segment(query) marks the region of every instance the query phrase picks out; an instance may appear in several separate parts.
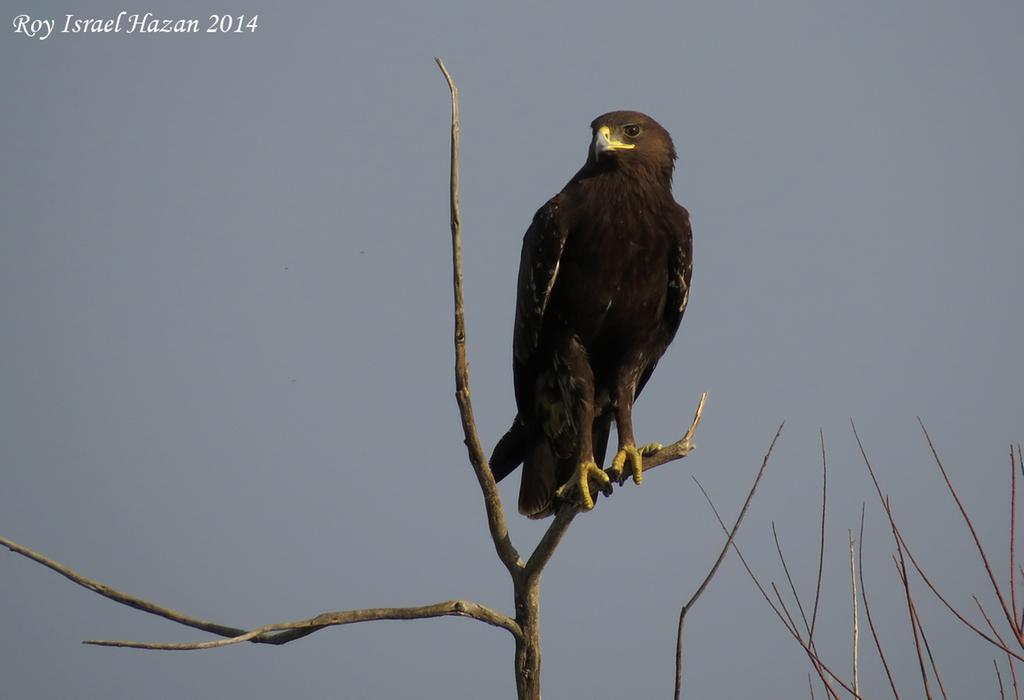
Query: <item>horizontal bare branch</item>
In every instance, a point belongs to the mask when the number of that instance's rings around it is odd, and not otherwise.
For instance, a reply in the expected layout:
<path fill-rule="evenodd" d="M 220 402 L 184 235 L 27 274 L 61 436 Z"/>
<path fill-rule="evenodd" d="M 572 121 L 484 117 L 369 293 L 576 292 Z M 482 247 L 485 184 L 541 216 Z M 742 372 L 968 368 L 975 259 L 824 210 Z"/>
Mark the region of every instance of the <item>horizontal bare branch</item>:
<path fill-rule="evenodd" d="M 233 637 L 244 634 L 246 630 L 223 625 L 188 615 L 172 609 L 120 591 L 100 582 L 82 575 L 63 564 L 4 537 L 0 536 L 0 544 L 12 551 L 35 561 L 67 578 L 73 582 L 104 597 L 127 606 L 191 627 L 225 637 Z"/>
<path fill-rule="evenodd" d="M 154 643 L 119 640 L 88 640 L 83 643 L 100 646 L 158 650 L 200 650 L 223 647 L 247 642 L 264 643 L 280 643 L 273 640 L 282 636 L 272 634 L 276 632 L 314 632 L 328 627 L 373 621 L 426 619 L 447 616 L 467 617 L 507 630 L 516 637 L 521 636 L 521 630 L 514 620 L 483 605 L 466 600 L 451 600 L 424 606 L 410 607 L 361 609 L 323 613 L 310 619 L 268 625 L 225 639 L 188 643 Z M 289 635 L 288 641 L 296 637 Z"/>
<path fill-rule="evenodd" d="M 507 630 L 517 638 L 521 637 L 521 629 L 513 619 L 488 607 L 471 601 L 453 600 L 419 607 L 377 608 L 327 612 L 308 619 L 265 626 L 249 631 L 200 619 L 120 591 L 100 582 L 82 575 L 63 564 L 4 537 L 0 536 L 0 544 L 12 551 L 35 561 L 59 573 L 75 583 L 115 602 L 191 627 L 218 635 L 227 639 L 188 643 L 150 643 L 110 640 L 89 640 L 84 643 L 98 645 L 149 649 L 192 650 L 213 648 L 246 642 L 280 645 L 308 635 L 326 627 L 381 620 L 423 619 L 444 616 L 458 616 L 471 618 Z"/>

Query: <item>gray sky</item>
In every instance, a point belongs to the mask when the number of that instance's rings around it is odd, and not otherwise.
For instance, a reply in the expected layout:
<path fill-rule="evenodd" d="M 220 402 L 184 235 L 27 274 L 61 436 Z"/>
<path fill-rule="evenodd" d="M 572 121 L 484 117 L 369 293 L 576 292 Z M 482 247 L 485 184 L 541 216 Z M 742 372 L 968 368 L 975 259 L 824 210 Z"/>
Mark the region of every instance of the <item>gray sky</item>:
<path fill-rule="evenodd" d="M 780 578 L 769 531 L 775 519 L 802 591 L 812 595 L 821 427 L 829 445 L 831 504 L 820 644 L 837 671 L 849 668 L 846 535 L 867 500 L 866 573 L 879 624 L 905 694 L 919 693 L 907 621 L 889 556 L 892 548 L 848 425 L 855 418 L 919 558 L 964 609 L 987 585 L 913 417 L 924 418 L 1005 578 L 1007 445 L 1022 439 L 1024 250 L 1024 100 L 1020 2 L 709 2 L 437 3 L 247 3 L 260 20 L 256 34 L 20 36 L 10 28 L 14 15 L 108 17 L 122 10 L 198 19 L 241 7 L 205 3 L 5 2 L 0 253 L 0 532 L 123 590 L 228 624 L 247 627 L 344 608 L 419 604 L 463 596 L 512 612 L 510 586 L 487 536 L 479 492 L 465 458 L 453 395 L 447 202 L 448 95 L 431 57 L 444 56 L 462 91 L 464 239 L 471 381 L 483 440 L 490 446 L 512 420 L 511 328 L 520 241 L 534 210 L 572 175 L 585 157 L 591 118 L 614 108 L 646 110 L 670 130 L 680 151 L 675 194 L 691 211 L 695 232 L 694 290 L 680 333 L 636 408 L 637 438 L 667 442 L 678 437 L 703 389 L 711 393 L 696 452 L 579 518 L 546 572 L 543 589 L 544 697 L 666 697 L 671 693 L 675 616 L 717 552 L 722 536 L 689 476 L 696 474 L 728 513 L 734 513 L 779 421 L 787 427 L 739 541 L 765 579 Z M 0 673 L 7 698 L 509 697 L 513 694 L 512 641 L 499 630 L 461 620 L 384 623 L 326 631 L 285 647 L 160 654 L 84 647 L 85 637 L 188 641 L 201 635 L 111 603 L 18 556 L 0 554 Z M 696 698 L 806 697 L 806 661 L 731 556 L 688 623 L 686 690 Z M 992 650 L 957 627 L 922 589 L 918 600 L 951 696 L 993 697 Z M 862 672 L 868 693 L 885 694 L 878 664 L 864 633 Z M 510 515 L 514 542 L 526 551 L 545 526 Z M 518 476 L 501 487 L 514 508 Z"/>

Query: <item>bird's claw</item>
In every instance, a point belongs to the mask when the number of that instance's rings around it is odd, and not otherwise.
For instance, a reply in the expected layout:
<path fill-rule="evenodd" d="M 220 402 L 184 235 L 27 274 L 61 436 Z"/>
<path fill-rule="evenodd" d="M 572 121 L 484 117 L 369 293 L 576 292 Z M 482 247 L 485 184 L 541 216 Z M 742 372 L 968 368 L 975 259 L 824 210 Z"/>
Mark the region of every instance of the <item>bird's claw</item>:
<path fill-rule="evenodd" d="M 607 473 L 602 470 L 593 460 L 581 462 L 572 478 L 556 490 L 556 497 L 563 500 L 568 500 L 573 489 L 577 489 L 579 493 L 579 504 L 583 510 L 591 510 L 594 506 L 594 501 L 590 491 L 590 479 L 594 478 L 600 485 L 602 491 L 607 495 L 611 489 L 611 480 Z"/>
<path fill-rule="evenodd" d="M 652 455 L 662 449 L 663 445 L 659 443 L 652 443 L 639 448 L 634 445 L 627 445 L 621 448 L 615 457 L 609 470 L 610 476 L 621 485 L 625 479 L 625 466 L 628 461 L 630 467 L 629 471 L 636 485 L 642 484 L 643 457 Z"/>

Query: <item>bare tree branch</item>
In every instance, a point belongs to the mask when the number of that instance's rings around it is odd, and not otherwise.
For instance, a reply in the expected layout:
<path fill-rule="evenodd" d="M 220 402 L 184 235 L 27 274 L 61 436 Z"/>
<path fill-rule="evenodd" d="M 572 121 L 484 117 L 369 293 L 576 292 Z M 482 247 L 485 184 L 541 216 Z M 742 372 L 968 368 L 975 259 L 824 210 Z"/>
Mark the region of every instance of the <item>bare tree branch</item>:
<path fill-rule="evenodd" d="M 853 617 L 852 628 L 852 669 L 853 673 L 852 684 L 854 691 L 859 694 L 859 624 L 857 583 L 854 542 L 852 531 L 848 531 L 850 574 L 852 601 L 852 613 Z"/>
<path fill-rule="evenodd" d="M 677 633 L 676 654 L 675 700 L 679 700 L 681 691 L 682 661 L 684 630 L 684 624 L 686 615 L 703 593 L 717 572 L 728 551 L 743 520 L 758 486 L 766 469 L 769 459 L 783 426 L 781 424 L 768 449 L 735 522 L 728 534 L 727 538 L 714 563 L 698 588 L 680 610 Z M 683 440 L 689 441 L 700 419 L 706 396 L 706 392 L 702 397 L 693 421 Z"/>
<path fill-rule="evenodd" d="M 517 623 L 510 618 L 478 603 L 462 600 L 451 600 L 430 605 L 414 607 L 360 609 L 325 613 L 309 619 L 268 625 L 263 626 L 227 639 L 188 643 L 154 643 L 114 640 L 86 640 L 85 644 L 102 646 L 157 650 L 199 650 L 223 647 L 273 637 L 270 633 L 285 631 L 316 631 L 329 627 L 372 621 L 425 619 L 446 616 L 468 617 L 504 629 L 518 639 L 522 634 Z"/>
<path fill-rule="evenodd" d="M 827 493 L 827 464 L 823 430 L 819 428 L 822 462 L 822 495 L 819 556 L 819 562 L 814 603 L 808 640 L 812 645 L 820 599 L 824 557 L 826 515 Z"/>
<path fill-rule="evenodd" d="M 652 454 L 644 456 L 641 470 L 645 472 L 656 467 L 685 457 L 696 447 L 693 441 L 694 434 L 701 421 L 707 398 L 707 392 L 703 392 L 690 425 L 683 437 L 674 443 L 663 447 Z"/>
<path fill-rule="evenodd" d="M 0 544 L 59 573 L 75 583 L 115 602 L 191 627 L 221 636 L 227 639 L 188 643 L 155 643 L 112 640 L 87 640 L 87 644 L 148 649 L 187 650 L 213 648 L 247 642 L 280 645 L 308 635 L 326 627 L 378 620 L 418 619 L 451 615 L 471 618 L 509 631 L 515 638 L 521 636 L 519 625 L 511 618 L 483 605 L 471 601 L 455 600 L 426 606 L 403 608 L 381 608 L 328 612 L 309 619 L 263 626 L 249 631 L 196 618 L 123 592 L 78 573 L 69 567 L 6 538 L 0 536 Z"/>
<path fill-rule="evenodd" d="M 499 493 L 477 432 L 469 385 L 464 305 L 461 241 L 461 217 L 459 201 L 459 151 L 461 130 L 458 107 L 458 88 L 440 57 L 434 60 L 444 76 L 451 94 L 450 220 L 452 239 L 454 305 L 454 332 L 456 393 L 468 456 L 483 493 L 489 528 L 498 556 L 514 577 L 524 565 L 509 536 Z"/>
<path fill-rule="evenodd" d="M 828 677 L 856 698 L 861 697 L 823 662 L 808 642 L 803 639 L 795 625 L 791 627 L 786 618 L 788 611 L 784 614 L 773 601 L 758 578 L 749 565 L 735 541 L 733 541 L 732 546 L 749 576 L 766 602 L 807 655 L 813 667 L 824 684 L 826 692 L 834 700 L 839 700 L 838 692 L 833 688 Z M 697 484 L 716 517 L 724 532 L 729 531 L 708 493 L 698 481 Z"/>
<path fill-rule="evenodd" d="M 789 570 L 788 564 L 782 551 L 781 543 L 773 519 L 771 526 L 773 537 L 778 555 L 791 592 L 796 602 L 798 611 L 804 624 L 805 631 L 810 632 L 811 626 L 809 621 L 806 615 L 800 598 Z M 781 601 L 781 596 L 778 596 Z"/>
<path fill-rule="evenodd" d="M 1009 567 L 1011 605 L 1013 616 L 1012 627 L 1018 624 L 1019 617 L 1016 590 L 1015 540 L 1016 526 L 1016 467 L 1015 463 L 1013 445 L 1010 444 L 1010 463 L 1011 485 L 1010 510 Z M 1016 632 L 1021 628 L 1017 627 Z"/>
<path fill-rule="evenodd" d="M 1014 668 L 1012 656 L 1007 655 L 1008 666 L 1010 671 L 1011 677 L 1014 693 L 1015 700 L 1020 700 L 1020 693 Z"/>
<path fill-rule="evenodd" d="M 901 546 L 917 573 L 932 592 L 954 616 L 975 633 L 990 643 L 1019 661 L 1024 661 L 1024 657 L 990 636 L 969 620 L 945 598 L 924 571 L 917 561 L 897 525 L 890 505 L 887 498 L 883 493 L 880 484 L 857 431 L 855 424 L 851 421 L 851 426 L 863 460 L 868 471 L 876 492 L 889 520 L 891 528 L 895 532 Z"/>
<path fill-rule="evenodd" d="M 234 637 L 246 633 L 246 630 L 220 624 L 188 615 L 158 604 L 123 592 L 81 574 L 63 564 L 4 537 L 0 536 L 0 544 L 12 551 L 35 561 L 67 578 L 78 585 L 93 591 L 102 596 L 119 603 L 191 627 L 225 637 Z"/>
<path fill-rule="evenodd" d="M 918 421 L 925 436 L 929 447 L 950 493 L 954 500 L 971 534 L 990 580 L 1005 617 L 1011 627 L 1016 633 L 1016 617 L 1011 613 L 988 559 L 981 541 L 964 505 L 958 495 L 938 454 L 930 436 L 922 420 L 918 416 Z"/>
<path fill-rule="evenodd" d="M 863 553 L 864 531 L 864 519 L 865 507 L 862 503 L 862 508 L 858 546 L 859 572 L 861 595 L 864 601 L 865 612 L 874 643 L 882 663 L 895 700 L 899 700 L 899 694 L 895 684 L 889 664 L 880 642 L 871 614 L 864 577 Z"/>

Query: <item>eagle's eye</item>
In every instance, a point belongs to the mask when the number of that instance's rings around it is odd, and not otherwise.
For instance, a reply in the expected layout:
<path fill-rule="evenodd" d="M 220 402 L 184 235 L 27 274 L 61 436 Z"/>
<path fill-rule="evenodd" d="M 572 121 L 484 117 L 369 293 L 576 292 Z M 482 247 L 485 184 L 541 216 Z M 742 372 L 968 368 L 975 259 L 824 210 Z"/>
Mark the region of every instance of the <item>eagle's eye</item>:
<path fill-rule="evenodd" d="M 635 138 L 639 136 L 641 132 L 641 127 L 636 124 L 628 124 L 623 127 L 622 131 L 625 135 L 630 138 Z"/>

